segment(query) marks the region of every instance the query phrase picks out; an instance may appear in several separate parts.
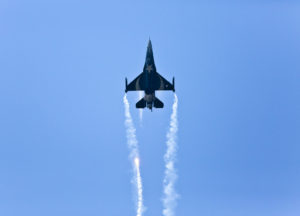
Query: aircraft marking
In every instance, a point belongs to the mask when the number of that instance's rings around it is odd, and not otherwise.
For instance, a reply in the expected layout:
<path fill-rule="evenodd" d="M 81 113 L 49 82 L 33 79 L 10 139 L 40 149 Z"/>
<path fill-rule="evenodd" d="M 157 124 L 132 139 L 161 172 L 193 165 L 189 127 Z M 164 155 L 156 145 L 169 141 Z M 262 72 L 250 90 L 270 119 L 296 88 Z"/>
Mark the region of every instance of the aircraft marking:
<path fill-rule="evenodd" d="M 148 72 L 149 73 L 153 70 L 152 65 L 148 65 L 146 69 Z"/>

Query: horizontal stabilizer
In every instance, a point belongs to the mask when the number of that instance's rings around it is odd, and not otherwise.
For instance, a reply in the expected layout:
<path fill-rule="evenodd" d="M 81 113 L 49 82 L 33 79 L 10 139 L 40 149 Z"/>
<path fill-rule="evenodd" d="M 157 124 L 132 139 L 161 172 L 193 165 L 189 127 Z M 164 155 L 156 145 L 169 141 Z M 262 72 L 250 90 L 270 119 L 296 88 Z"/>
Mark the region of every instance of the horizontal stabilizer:
<path fill-rule="evenodd" d="M 144 98 L 143 98 L 136 103 L 136 108 L 145 108 L 146 106 L 146 100 L 145 102 Z"/>
<path fill-rule="evenodd" d="M 163 102 L 161 101 L 157 98 L 155 98 L 154 103 L 154 107 L 157 108 L 163 108 L 164 106 Z"/>

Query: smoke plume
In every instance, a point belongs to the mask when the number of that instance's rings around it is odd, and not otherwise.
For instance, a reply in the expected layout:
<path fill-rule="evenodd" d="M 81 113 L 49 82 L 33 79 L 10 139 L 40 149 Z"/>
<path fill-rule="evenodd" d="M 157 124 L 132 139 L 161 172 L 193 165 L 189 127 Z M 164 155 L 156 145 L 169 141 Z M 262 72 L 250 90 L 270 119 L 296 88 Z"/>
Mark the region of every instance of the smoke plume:
<path fill-rule="evenodd" d="M 132 182 L 133 182 L 136 192 L 136 197 L 135 195 L 136 201 L 136 215 L 138 216 L 142 216 L 143 210 L 144 209 L 143 202 L 143 196 L 142 192 L 143 192 L 141 175 L 140 172 L 140 166 L 139 155 L 138 144 L 136 136 L 136 132 L 130 112 L 129 105 L 126 94 L 125 94 L 123 99 L 125 110 L 125 122 L 127 141 L 128 147 L 130 152 L 129 157 L 130 161 L 132 162 L 132 166 L 134 174 Z"/>
<path fill-rule="evenodd" d="M 169 129 L 167 135 L 167 140 L 166 144 L 167 146 L 167 150 L 164 156 L 165 166 L 165 170 L 163 184 L 163 215 L 166 216 L 174 216 L 174 212 L 176 205 L 177 199 L 179 196 L 176 192 L 174 186 L 175 183 L 177 178 L 177 174 L 175 169 L 174 164 L 176 160 L 177 144 L 177 138 L 178 124 L 177 115 L 178 99 L 176 94 L 174 94 L 174 101 L 172 109 L 172 115 L 171 113 L 170 124 Z"/>

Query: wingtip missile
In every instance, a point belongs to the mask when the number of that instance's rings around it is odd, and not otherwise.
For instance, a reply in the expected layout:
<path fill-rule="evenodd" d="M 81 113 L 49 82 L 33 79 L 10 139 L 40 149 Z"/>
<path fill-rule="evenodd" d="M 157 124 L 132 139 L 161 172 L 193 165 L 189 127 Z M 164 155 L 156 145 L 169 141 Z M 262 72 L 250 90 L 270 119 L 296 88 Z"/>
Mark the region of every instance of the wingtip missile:
<path fill-rule="evenodd" d="M 172 82 L 173 88 L 173 92 L 175 92 L 175 77 L 173 77 Z"/>

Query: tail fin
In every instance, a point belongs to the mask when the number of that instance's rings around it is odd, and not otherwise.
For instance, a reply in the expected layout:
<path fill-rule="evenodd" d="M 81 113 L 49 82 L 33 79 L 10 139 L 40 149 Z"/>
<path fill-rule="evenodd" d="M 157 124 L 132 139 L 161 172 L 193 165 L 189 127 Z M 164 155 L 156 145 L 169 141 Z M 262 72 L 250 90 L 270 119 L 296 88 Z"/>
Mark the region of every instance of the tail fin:
<path fill-rule="evenodd" d="M 136 108 L 145 108 L 146 106 L 146 100 L 145 102 L 144 98 L 143 98 L 136 103 Z"/>
<path fill-rule="evenodd" d="M 154 103 L 154 107 L 157 108 L 163 108 L 164 106 L 163 102 L 161 101 L 157 98 L 155 98 Z"/>

